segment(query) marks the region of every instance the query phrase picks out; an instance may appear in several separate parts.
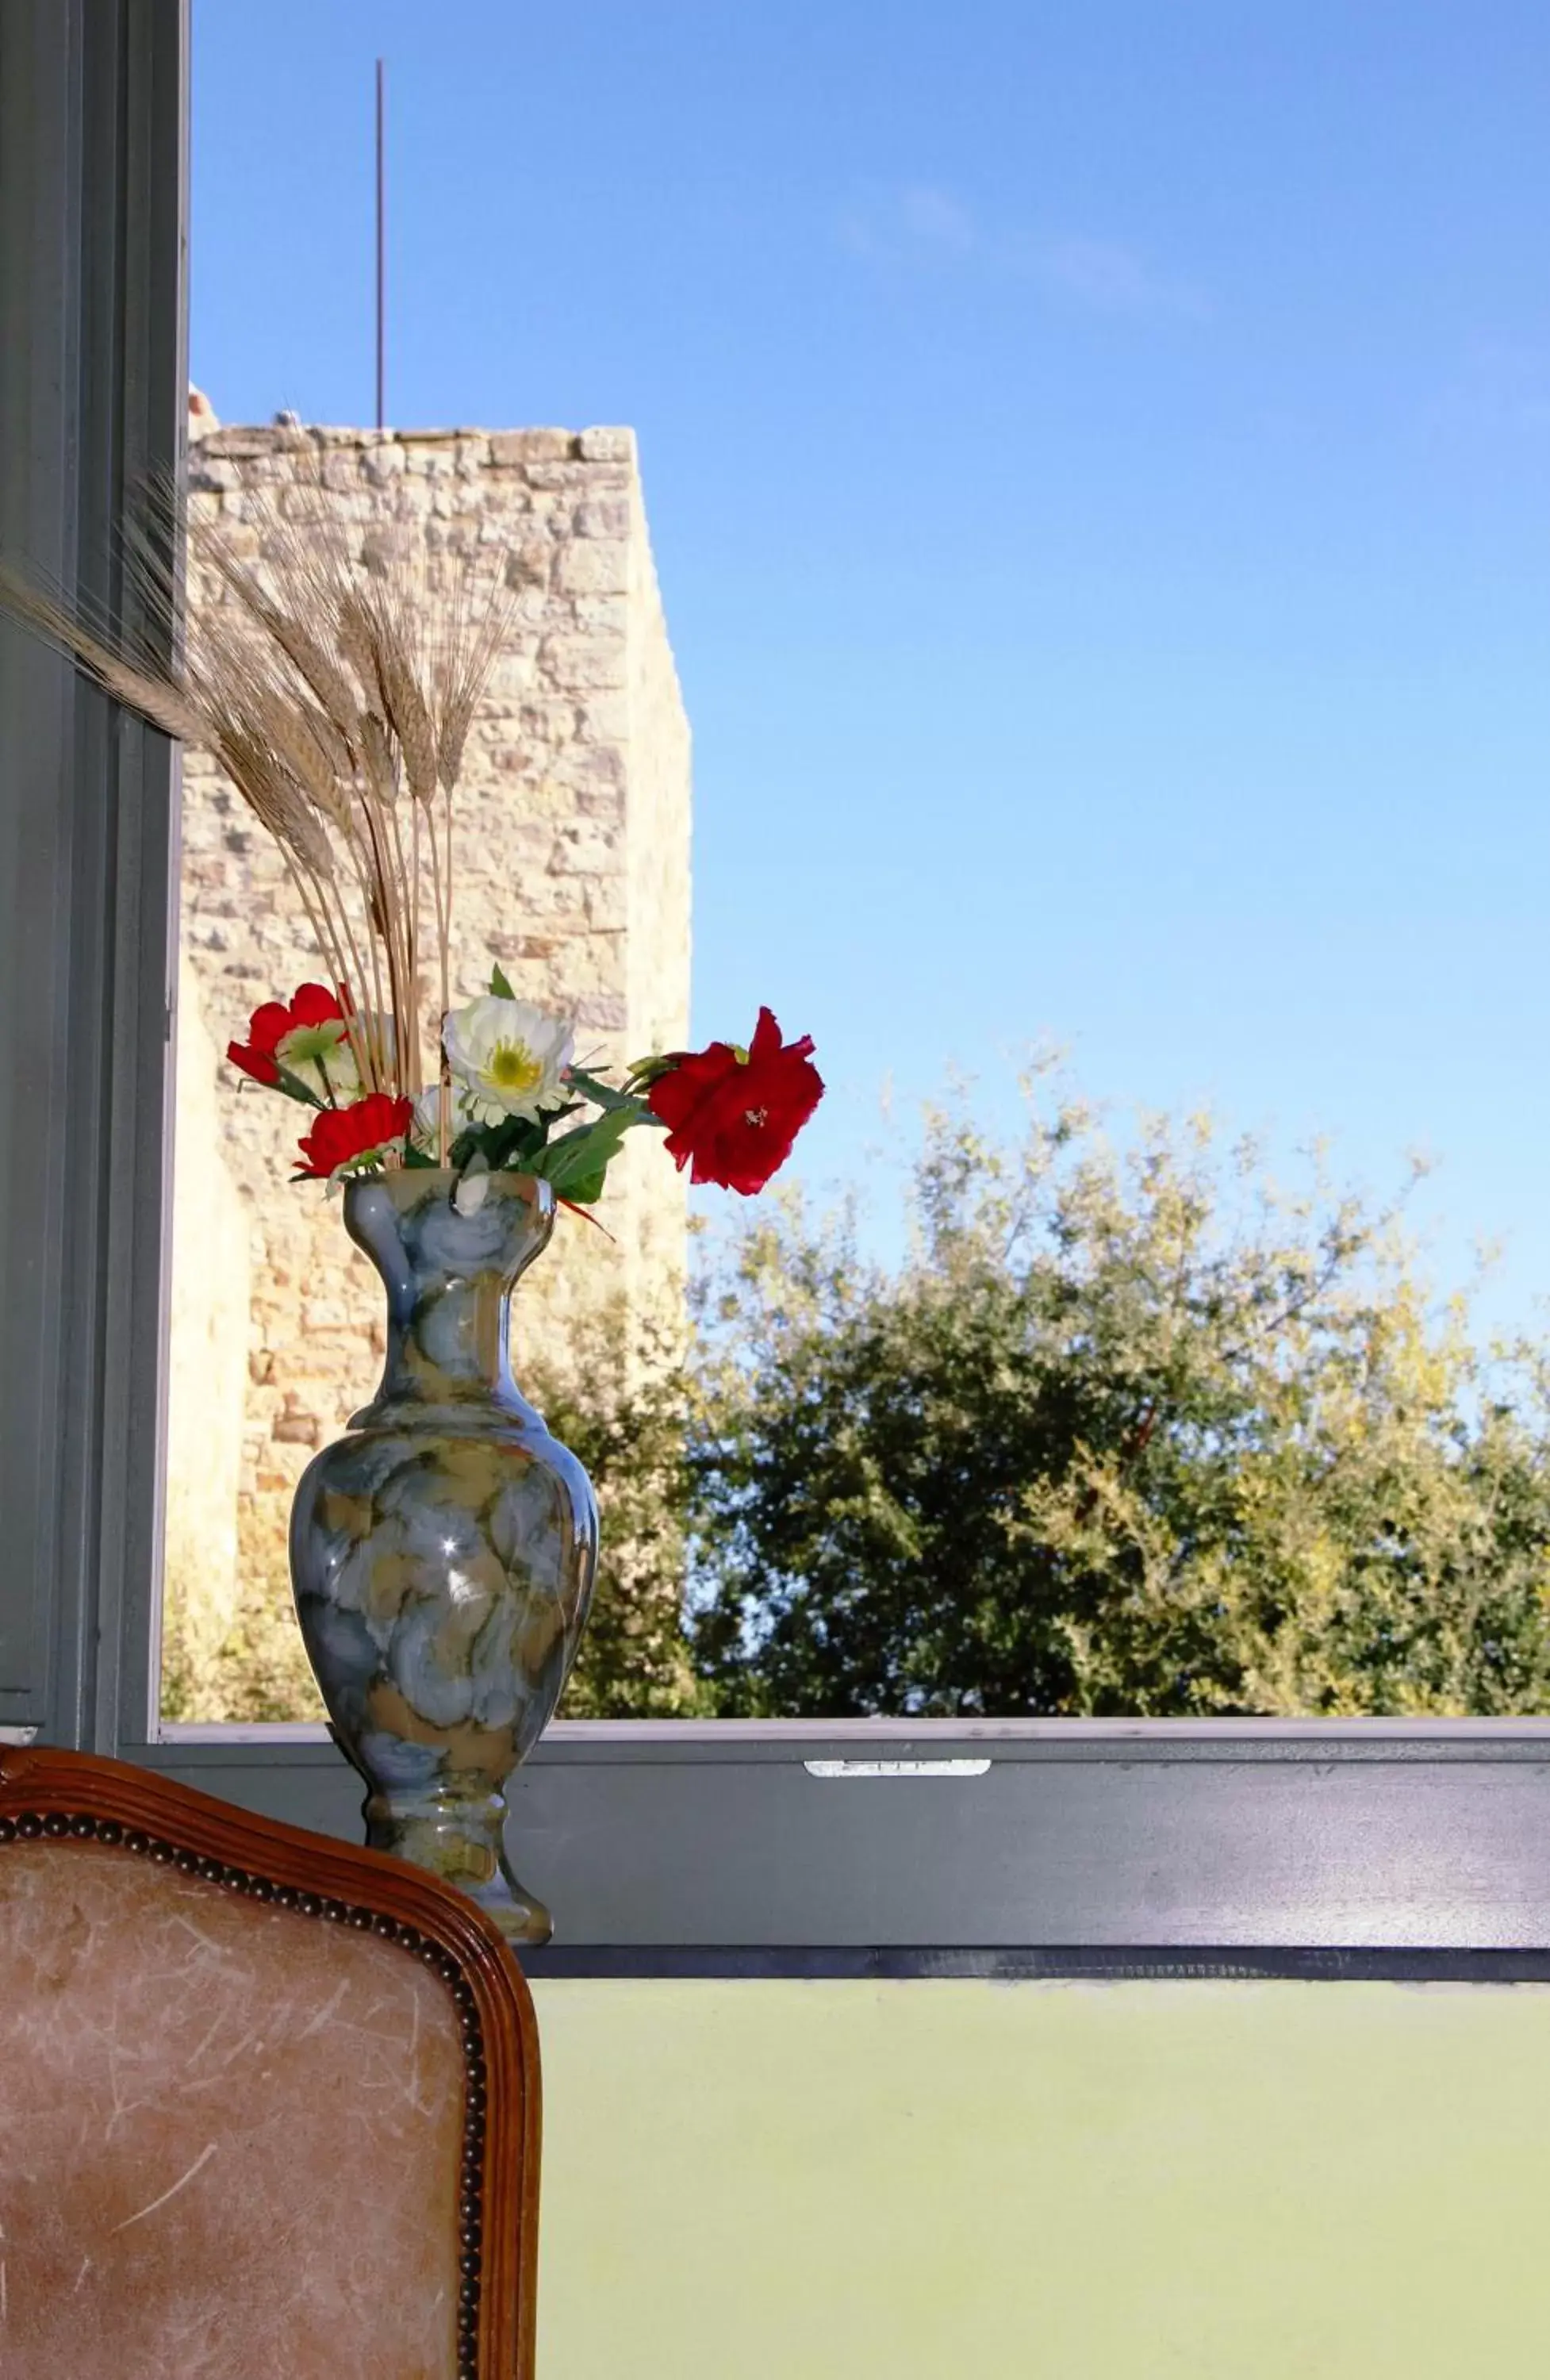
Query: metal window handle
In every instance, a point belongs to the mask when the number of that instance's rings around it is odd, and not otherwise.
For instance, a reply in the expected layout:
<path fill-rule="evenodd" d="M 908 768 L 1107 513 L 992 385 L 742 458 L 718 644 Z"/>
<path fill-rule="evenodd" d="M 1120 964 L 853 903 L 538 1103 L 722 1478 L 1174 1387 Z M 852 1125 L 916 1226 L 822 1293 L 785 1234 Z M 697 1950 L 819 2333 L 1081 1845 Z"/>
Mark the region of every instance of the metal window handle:
<path fill-rule="evenodd" d="M 821 1779 L 865 1778 L 972 1778 L 986 1775 L 993 1765 L 989 1757 L 965 1757 L 962 1758 L 882 1760 L 808 1759 L 803 1765 L 809 1775 Z"/>

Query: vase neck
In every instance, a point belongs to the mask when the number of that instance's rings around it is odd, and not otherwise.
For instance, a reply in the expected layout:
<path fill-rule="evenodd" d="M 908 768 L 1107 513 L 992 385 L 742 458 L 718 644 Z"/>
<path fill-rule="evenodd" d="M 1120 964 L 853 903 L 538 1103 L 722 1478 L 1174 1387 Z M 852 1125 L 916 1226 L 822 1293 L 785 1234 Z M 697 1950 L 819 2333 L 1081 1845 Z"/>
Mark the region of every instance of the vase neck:
<path fill-rule="evenodd" d="M 491 1274 L 420 1285 L 406 1312 L 390 1310 L 381 1401 L 440 1403 L 466 1398 L 515 1393 L 509 1365 L 509 1284 L 501 1275 Z"/>
<path fill-rule="evenodd" d="M 509 1297 L 516 1279 L 547 1242 L 554 1212 L 549 1185 L 518 1176 L 491 1175 L 474 1211 L 461 1214 L 450 1201 L 451 1177 L 422 1168 L 349 1184 L 345 1219 L 351 1235 L 376 1264 L 387 1293 L 386 1362 L 376 1406 L 494 1402 L 521 1406 L 508 1366 Z"/>

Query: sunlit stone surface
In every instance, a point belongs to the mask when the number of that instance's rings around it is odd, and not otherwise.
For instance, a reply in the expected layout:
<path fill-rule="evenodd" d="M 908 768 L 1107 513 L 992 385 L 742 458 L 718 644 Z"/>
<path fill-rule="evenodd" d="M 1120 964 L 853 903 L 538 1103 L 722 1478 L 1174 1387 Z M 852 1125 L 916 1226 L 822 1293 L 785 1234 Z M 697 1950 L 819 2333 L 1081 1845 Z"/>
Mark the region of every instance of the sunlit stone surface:
<path fill-rule="evenodd" d="M 463 2084 L 454 2012 L 445 1987 L 403 1949 L 332 1924 L 237 1898 L 224 1888 L 102 1846 L 44 1842 L 0 1847 L 0 2372 L 14 2380 L 449 2380 L 455 2370 L 456 2205 Z"/>
<path fill-rule="evenodd" d="M 293 521 L 323 511 L 353 545 L 388 541 L 414 567 L 470 542 L 509 568 L 516 607 L 490 691 L 473 723 L 457 797 L 452 988 L 457 1003 L 485 990 L 497 961 L 520 995 L 576 1020 L 588 1062 L 615 1064 L 686 1044 L 690 1022 L 690 740 L 655 577 L 634 436 L 624 429 L 411 431 L 208 426 L 191 414 L 190 505 L 245 560 L 260 559 L 274 535 L 267 504 Z M 289 1184 L 300 1112 L 283 1098 L 241 1095 L 223 1051 L 255 1006 L 318 976 L 320 960 L 282 859 L 208 756 L 188 752 L 184 762 L 175 1281 L 171 1368 L 167 1581 L 169 1633 L 186 1718 L 238 1718 L 242 1676 L 215 1652 L 235 1617 L 289 1612 L 286 1536 L 292 1495 L 305 1465 L 371 1391 L 381 1368 L 380 1290 L 343 1241 L 337 1203 Z M 649 1134 L 632 1134 L 612 1168 L 599 1212 L 611 1238 L 570 1217 L 524 1294 L 519 1378 L 540 1354 L 547 1368 L 575 1366 L 583 1318 L 622 1299 L 632 1347 L 677 1345 L 684 1325 L 687 1185 Z M 196 565 L 189 594 L 196 611 L 214 604 L 219 590 Z M 243 1245 L 235 1268 L 228 1251 L 234 1210 Z"/>

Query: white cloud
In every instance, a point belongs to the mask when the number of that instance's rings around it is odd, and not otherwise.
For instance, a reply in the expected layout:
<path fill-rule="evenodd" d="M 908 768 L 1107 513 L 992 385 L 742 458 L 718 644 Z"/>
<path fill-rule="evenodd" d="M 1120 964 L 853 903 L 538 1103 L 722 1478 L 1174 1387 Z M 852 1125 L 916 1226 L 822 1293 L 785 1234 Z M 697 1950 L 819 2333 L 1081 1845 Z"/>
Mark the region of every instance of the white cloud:
<path fill-rule="evenodd" d="M 963 253 L 974 246 L 974 224 L 969 209 L 950 192 L 931 186 L 913 186 L 900 193 L 900 217 L 910 235 L 923 244 L 938 249 Z"/>
<path fill-rule="evenodd" d="M 1162 273 L 1136 249 L 1120 242 L 1077 234 L 1041 237 L 1004 234 L 982 226 L 966 202 L 948 188 L 927 183 L 866 187 L 837 221 L 837 234 L 842 247 L 860 263 L 893 270 L 936 271 L 968 267 L 996 281 L 1034 281 L 1051 300 L 1087 311 L 1129 320 L 1205 320 L 1214 311 L 1209 298 L 1197 285 Z"/>
<path fill-rule="evenodd" d="M 1194 285 L 1162 275 L 1135 250 L 1120 243 L 1079 236 L 1069 236 L 1035 242 L 1028 253 L 1035 277 L 1051 292 L 1096 312 L 1134 319 L 1167 317 L 1204 320 L 1212 310 L 1208 298 Z"/>
<path fill-rule="evenodd" d="M 838 232 L 842 245 L 860 261 L 901 266 L 926 266 L 969 254 L 975 246 L 975 228 L 970 209 L 951 192 L 936 185 L 915 184 L 885 188 L 870 188 L 841 216 Z"/>

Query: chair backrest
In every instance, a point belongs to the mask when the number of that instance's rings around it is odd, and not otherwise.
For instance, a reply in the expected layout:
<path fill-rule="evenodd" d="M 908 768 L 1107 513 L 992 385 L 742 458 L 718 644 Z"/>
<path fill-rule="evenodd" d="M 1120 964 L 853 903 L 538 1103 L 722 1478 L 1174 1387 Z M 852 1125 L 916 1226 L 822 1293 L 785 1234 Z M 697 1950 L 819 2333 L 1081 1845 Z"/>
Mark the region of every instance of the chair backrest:
<path fill-rule="evenodd" d="M 7 2380 L 527 2380 L 533 2370 L 540 2070 L 530 1997 L 508 1948 L 474 1902 L 415 1867 L 250 1815 L 126 1764 L 34 1747 L 0 1749 L 0 2371 Z"/>

